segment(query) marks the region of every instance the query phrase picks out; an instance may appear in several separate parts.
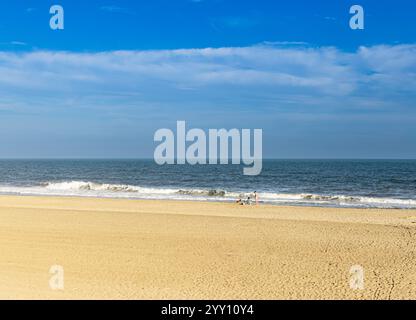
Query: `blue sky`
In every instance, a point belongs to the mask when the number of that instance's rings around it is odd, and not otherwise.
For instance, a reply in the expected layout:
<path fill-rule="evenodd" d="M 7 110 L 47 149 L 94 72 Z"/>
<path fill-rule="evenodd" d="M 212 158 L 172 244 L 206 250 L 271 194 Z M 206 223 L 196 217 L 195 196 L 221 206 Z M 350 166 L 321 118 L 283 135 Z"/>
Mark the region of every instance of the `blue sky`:
<path fill-rule="evenodd" d="M 262 128 L 264 132 L 264 156 L 272 158 L 416 158 L 416 4 L 412 1 L 246 1 L 215 0 L 125 1 L 52 1 L 34 0 L 1 4 L 0 17 L 0 157 L 152 157 L 154 148 L 153 135 L 158 128 L 174 127 L 177 120 L 186 120 L 190 127 L 213 128 Z M 49 9 L 52 4 L 61 4 L 65 10 L 65 31 L 52 31 L 49 27 Z M 358 3 L 365 8 L 365 30 L 350 30 L 349 25 L 349 7 Z"/>

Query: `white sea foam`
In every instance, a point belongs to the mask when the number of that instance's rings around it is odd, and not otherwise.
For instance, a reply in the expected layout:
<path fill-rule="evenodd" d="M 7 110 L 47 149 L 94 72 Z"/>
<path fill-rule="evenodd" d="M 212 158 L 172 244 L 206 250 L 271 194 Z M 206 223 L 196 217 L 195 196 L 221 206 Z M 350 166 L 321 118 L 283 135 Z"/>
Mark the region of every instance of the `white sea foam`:
<path fill-rule="evenodd" d="M 86 181 L 65 181 L 61 182 L 49 182 L 43 183 L 37 186 L 24 187 L 12 186 L 0 186 L 0 193 L 5 194 L 30 195 L 71 196 L 114 198 L 153 199 L 188 200 L 205 201 L 234 201 L 239 198 L 245 199 L 250 193 L 243 191 L 229 191 L 218 189 L 185 189 L 144 187 L 131 185 L 115 184 L 105 184 Z M 264 192 L 260 192 L 259 197 L 262 202 L 273 204 L 288 205 L 336 206 L 343 207 L 386 208 L 416 208 L 416 200 L 410 199 L 401 199 L 338 195 L 297 194 Z"/>
<path fill-rule="evenodd" d="M 119 192 L 130 193 L 159 193 L 168 194 L 176 191 L 173 189 L 164 189 L 148 188 L 144 188 L 136 186 L 129 185 L 115 184 L 103 184 L 91 182 L 77 181 L 72 181 L 70 182 L 47 183 L 43 184 L 44 188 L 51 191 L 96 191 L 111 192 L 115 193 Z"/>

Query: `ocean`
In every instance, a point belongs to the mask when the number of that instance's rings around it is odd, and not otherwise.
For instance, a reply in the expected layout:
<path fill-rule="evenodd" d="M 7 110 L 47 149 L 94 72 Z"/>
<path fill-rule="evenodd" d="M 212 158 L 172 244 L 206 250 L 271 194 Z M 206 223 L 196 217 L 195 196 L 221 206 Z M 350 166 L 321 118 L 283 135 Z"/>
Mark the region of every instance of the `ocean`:
<path fill-rule="evenodd" d="M 0 160 L 0 194 L 12 195 L 80 196 L 87 197 L 146 199 L 160 199 L 233 202 L 239 198 L 246 198 L 254 191 L 258 191 L 261 202 L 278 205 L 372 208 L 416 208 L 416 160 L 264 160 L 262 174 L 258 176 L 243 176 L 242 166 L 228 165 L 217 165 L 195 166 L 185 165 L 159 166 L 152 160 Z"/>

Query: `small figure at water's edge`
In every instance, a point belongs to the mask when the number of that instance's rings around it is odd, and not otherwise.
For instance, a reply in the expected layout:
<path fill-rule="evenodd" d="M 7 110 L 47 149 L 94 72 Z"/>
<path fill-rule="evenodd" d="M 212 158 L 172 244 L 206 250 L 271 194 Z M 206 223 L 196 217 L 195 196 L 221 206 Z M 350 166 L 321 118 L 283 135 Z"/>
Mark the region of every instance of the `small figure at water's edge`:
<path fill-rule="evenodd" d="M 258 205 L 259 203 L 259 197 L 256 190 L 253 195 L 249 195 L 246 200 L 242 200 L 241 196 L 236 202 L 236 204 L 243 205 L 252 205 L 253 203 L 252 197 L 253 198 L 254 198 L 255 205 Z"/>
<path fill-rule="evenodd" d="M 254 191 L 255 204 L 258 205 L 259 205 L 259 197 L 257 191 Z"/>

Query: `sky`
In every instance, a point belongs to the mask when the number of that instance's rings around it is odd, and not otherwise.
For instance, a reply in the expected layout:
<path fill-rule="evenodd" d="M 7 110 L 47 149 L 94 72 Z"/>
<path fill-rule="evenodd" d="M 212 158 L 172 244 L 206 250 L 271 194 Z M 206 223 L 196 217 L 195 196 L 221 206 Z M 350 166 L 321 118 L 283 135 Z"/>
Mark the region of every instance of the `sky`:
<path fill-rule="evenodd" d="M 416 158 L 416 2 L 409 0 L 383 1 L 379 0 L 335 1 L 294 0 L 290 1 L 178 0 L 127 1 L 17 0 L 0 3 L 0 158 L 152 158 L 155 146 L 152 135 L 160 128 L 175 128 L 176 121 L 185 120 L 190 128 L 234 128 L 263 129 L 264 158 Z M 360 4 L 365 10 L 365 30 L 352 30 L 349 26 L 350 6 Z M 64 8 L 65 30 L 51 30 L 49 9 L 56 3 Z"/>

